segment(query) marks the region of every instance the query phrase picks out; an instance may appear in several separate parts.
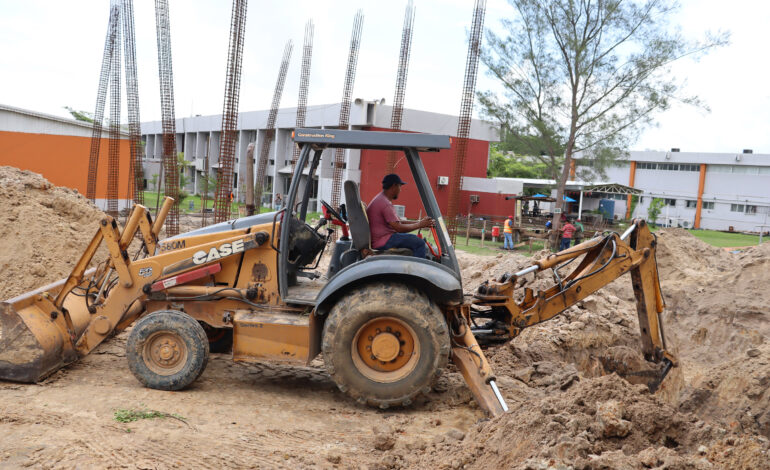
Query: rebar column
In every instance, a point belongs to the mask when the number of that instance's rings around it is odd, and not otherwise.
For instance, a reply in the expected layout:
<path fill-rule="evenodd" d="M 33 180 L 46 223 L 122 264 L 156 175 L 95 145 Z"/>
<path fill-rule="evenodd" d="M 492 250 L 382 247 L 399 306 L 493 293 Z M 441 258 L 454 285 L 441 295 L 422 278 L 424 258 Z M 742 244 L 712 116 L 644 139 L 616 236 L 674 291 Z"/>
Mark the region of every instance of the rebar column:
<path fill-rule="evenodd" d="M 120 90 L 121 74 L 121 28 L 118 20 L 115 29 L 115 40 L 112 45 L 111 56 L 110 85 L 110 114 L 108 148 L 108 168 L 106 213 L 117 218 L 119 210 L 119 176 L 120 154 L 120 116 L 121 94 Z"/>
<path fill-rule="evenodd" d="M 404 98 L 413 32 L 413 25 L 415 10 L 412 0 L 410 0 L 407 5 L 405 13 L 402 35 L 397 76 L 391 119 L 391 129 L 397 131 L 401 129 L 402 122 Z M 386 173 L 391 173 L 395 171 L 395 166 L 397 155 L 396 151 L 388 151 L 386 163 Z"/>
<path fill-rule="evenodd" d="M 257 168 L 257 178 L 254 184 L 254 203 L 257 207 L 257 213 L 262 205 L 262 193 L 265 186 L 265 174 L 267 170 L 267 161 L 270 154 L 270 147 L 275 137 L 275 121 L 278 116 L 278 108 L 281 103 L 281 95 L 283 95 L 283 86 L 286 82 L 286 73 L 289 69 L 289 60 L 291 60 L 291 52 L 294 47 L 290 39 L 283 49 L 283 59 L 281 59 L 281 66 L 278 70 L 278 78 L 275 83 L 275 88 L 273 91 L 273 101 L 270 105 L 270 111 L 267 116 L 267 126 L 265 126 L 265 137 L 262 141 L 262 145 L 259 150 L 259 158 Z M 275 189 L 275 182 L 273 182 L 273 189 Z"/>
<path fill-rule="evenodd" d="M 133 0 L 122 0 L 122 10 L 125 65 L 125 77 L 130 156 L 127 200 L 132 200 L 137 204 L 144 204 L 143 191 L 143 185 L 144 179 L 143 175 L 138 85 L 137 71 Z"/>
<path fill-rule="evenodd" d="M 95 195 L 100 147 L 103 128 L 103 122 L 104 112 L 108 82 L 110 74 L 111 56 L 112 47 L 116 39 L 115 35 L 119 20 L 119 15 L 120 11 L 117 5 L 113 3 L 110 8 L 110 13 L 108 21 L 108 25 L 104 48 L 93 123 L 88 168 L 86 197 L 93 202 L 95 201 Z"/>
<path fill-rule="evenodd" d="M 166 236 L 173 236 L 179 233 L 179 172 L 177 166 L 175 122 L 173 78 L 168 0 L 155 0 L 156 27 L 159 71 L 162 128 L 163 136 L 163 150 L 162 159 L 164 175 L 164 187 L 165 195 L 174 198 L 175 203 L 165 219 Z"/>
<path fill-rule="evenodd" d="M 363 21 L 363 11 L 359 9 L 355 15 L 350 44 L 349 53 L 343 90 L 343 95 L 340 108 L 339 125 L 339 129 L 347 129 L 349 125 L 349 121 L 352 91 L 354 85 Z M 339 205 L 342 182 L 342 172 L 345 161 L 345 149 L 337 148 L 334 155 L 331 201 L 332 207 L 336 209 Z"/>
<path fill-rule="evenodd" d="M 458 222 L 457 220 L 464 169 L 467 152 L 469 135 L 472 117 L 472 111 L 475 95 L 475 88 L 486 4 L 486 0 L 475 0 L 474 10 L 467 54 L 460 113 L 458 123 L 457 140 L 455 150 L 454 164 L 451 173 L 449 184 L 449 189 L 447 219 L 447 227 L 453 244 L 455 242 Z"/>
<path fill-rule="evenodd" d="M 299 92 L 296 118 L 295 129 L 304 127 L 306 118 L 308 91 L 312 57 L 314 28 L 313 20 L 309 20 L 306 25 L 305 30 Z M 297 161 L 300 153 L 300 149 L 298 145 L 293 145 L 293 152 L 291 162 L 292 175 L 294 174 Z"/>
<path fill-rule="evenodd" d="M 222 118 L 222 127 L 219 152 L 219 171 L 214 201 L 214 223 L 224 222 L 229 219 L 232 206 L 233 182 L 233 171 L 235 160 L 235 150 L 237 139 L 237 123 L 243 46 L 244 42 L 247 0 L 233 0 L 231 22 L 224 100 Z"/>

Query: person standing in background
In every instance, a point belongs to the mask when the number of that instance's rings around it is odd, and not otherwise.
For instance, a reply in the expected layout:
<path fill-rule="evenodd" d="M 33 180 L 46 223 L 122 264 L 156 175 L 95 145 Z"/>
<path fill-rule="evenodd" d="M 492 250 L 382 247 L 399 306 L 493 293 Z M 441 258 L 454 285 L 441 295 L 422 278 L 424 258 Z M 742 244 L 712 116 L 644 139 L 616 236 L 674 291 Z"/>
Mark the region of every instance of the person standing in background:
<path fill-rule="evenodd" d="M 513 235 L 513 216 L 510 214 L 504 223 L 504 250 L 514 250 Z"/>
<path fill-rule="evenodd" d="M 567 221 L 561 229 L 562 234 L 562 238 L 559 251 L 562 251 L 570 247 L 572 237 L 576 229 L 576 227 L 569 222 L 571 221 Z"/>
<path fill-rule="evenodd" d="M 576 229 L 573 237 L 574 241 L 574 245 L 577 245 L 581 243 L 583 238 L 584 232 L 584 227 L 580 219 L 577 219 L 574 224 L 574 225 Z"/>

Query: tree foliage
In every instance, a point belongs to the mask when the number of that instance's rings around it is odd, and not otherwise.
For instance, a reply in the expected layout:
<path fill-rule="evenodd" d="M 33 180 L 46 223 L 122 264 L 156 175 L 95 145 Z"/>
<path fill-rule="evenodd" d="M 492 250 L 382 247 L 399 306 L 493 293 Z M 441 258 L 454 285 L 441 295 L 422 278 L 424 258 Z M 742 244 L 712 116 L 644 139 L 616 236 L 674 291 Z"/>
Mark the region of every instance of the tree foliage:
<path fill-rule="evenodd" d="M 85 122 L 92 123 L 94 122 L 93 113 L 88 112 L 80 110 L 76 110 L 69 106 L 62 107 L 69 112 L 74 119 Z"/>
<path fill-rule="evenodd" d="M 536 159 L 521 156 L 514 153 L 501 151 L 503 145 L 497 144 L 492 144 L 490 151 L 490 161 L 488 167 L 488 176 L 493 177 L 532 178 L 550 178 L 549 168 L 546 164 Z"/>
<path fill-rule="evenodd" d="M 530 141 L 547 155 L 563 155 L 558 182 L 556 200 L 561 201 L 571 162 L 576 153 L 581 153 L 581 176 L 588 179 L 602 174 L 603 169 L 623 155 L 642 129 L 651 124 L 656 113 L 668 109 L 674 101 L 703 106 L 698 97 L 684 94 L 684 84 L 669 69 L 674 62 L 685 57 L 697 57 L 712 48 L 727 43 L 728 34 L 708 35 L 701 41 L 689 41 L 668 21 L 679 6 L 671 0 L 508 0 L 515 12 L 510 19 L 503 19 L 504 37 L 489 31 L 481 60 L 503 87 L 503 99 L 490 91 L 478 94 L 485 115 L 502 123 L 504 136 L 515 134 L 514 140 Z M 560 217 L 554 216 L 554 228 L 558 229 Z"/>
<path fill-rule="evenodd" d="M 647 218 L 648 222 L 654 226 L 656 226 L 656 221 L 660 214 L 663 207 L 665 203 L 664 199 L 660 198 L 653 198 L 650 203 L 648 207 L 647 214 Z"/>

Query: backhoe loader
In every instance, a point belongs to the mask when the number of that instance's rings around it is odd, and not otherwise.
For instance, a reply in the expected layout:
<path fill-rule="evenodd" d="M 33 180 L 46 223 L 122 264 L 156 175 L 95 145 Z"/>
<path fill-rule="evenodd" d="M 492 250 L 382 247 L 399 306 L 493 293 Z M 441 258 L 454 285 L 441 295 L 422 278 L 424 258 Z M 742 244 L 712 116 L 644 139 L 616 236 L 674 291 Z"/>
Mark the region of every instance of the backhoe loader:
<path fill-rule="evenodd" d="M 656 241 L 643 220 L 635 220 L 624 234 L 607 233 L 534 263 L 530 268 L 482 283 L 473 296 L 465 296 L 455 252 L 419 154 L 450 148 L 449 136 L 363 131 L 297 129 L 293 137 L 302 150 L 282 209 L 217 224 L 159 241 L 160 229 L 173 201 L 166 199 L 154 222 L 145 206 L 135 205 L 121 232 L 114 218 L 106 216 L 68 278 L 3 302 L 0 307 L 0 380 L 36 382 L 93 351 L 100 343 L 130 326 L 126 355 L 129 369 L 144 386 L 164 390 L 182 390 L 204 373 L 210 349 L 225 350 L 238 362 L 281 361 L 307 364 L 322 352 L 325 368 L 341 390 L 359 402 L 383 408 L 409 405 L 420 393 L 427 393 L 450 359 L 456 364 L 481 408 L 494 417 L 508 410 L 480 345 L 511 341 L 525 328 L 547 320 L 626 273 L 630 273 L 637 301 L 642 353 L 654 366 L 650 388 L 654 390 L 677 360 L 667 350 L 660 315 L 664 307 L 655 259 Z M 420 259 L 402 250 L 377 251 L 371 248 L 369 225 L 356 182 L 344 182 L 345 211 L 322 202 L 324 217 L 313 227 L 306 221 L 314 184 L 324 150 L 337 148 L 403 151 L 422 201 L 424 213 L 435 220 L 428 258 Z M 576 267 L 548 289 L 536 292 L 520 285 L 529 273 L 552 269 L 557 274 L 573 259 Z M 96 264 L 92 261 L 101 243 L 107 246 L 108 258 Z M 331 244 L 329 269 L 319 273 L 319 261 Z M 331 225 L 341 226 L 343 234 L 334 243 L 330 243 Z M 141 249 L 130 257 L 129 248 L 134 239 L 141 240 Z"/>

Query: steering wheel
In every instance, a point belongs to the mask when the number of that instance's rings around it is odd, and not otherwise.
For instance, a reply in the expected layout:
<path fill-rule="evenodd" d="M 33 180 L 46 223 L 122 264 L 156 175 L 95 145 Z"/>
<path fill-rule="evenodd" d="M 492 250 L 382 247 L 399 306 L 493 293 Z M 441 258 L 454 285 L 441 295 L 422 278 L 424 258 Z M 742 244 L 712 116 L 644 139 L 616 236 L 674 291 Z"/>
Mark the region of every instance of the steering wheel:
<path fill-rule="evenodd" d="M 339 221 L 344 223 L 344 221 L 341 216 L 337 211 L 332 208 L 330 204 L 323 200 L 320 201 L 323 206 L 328 212 L 330 214 Z"/>

